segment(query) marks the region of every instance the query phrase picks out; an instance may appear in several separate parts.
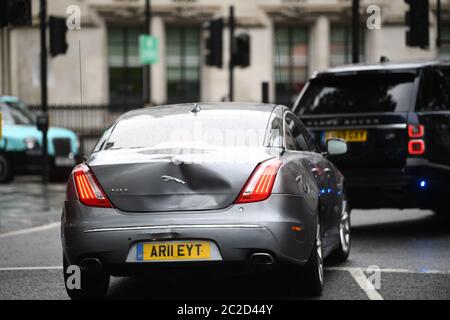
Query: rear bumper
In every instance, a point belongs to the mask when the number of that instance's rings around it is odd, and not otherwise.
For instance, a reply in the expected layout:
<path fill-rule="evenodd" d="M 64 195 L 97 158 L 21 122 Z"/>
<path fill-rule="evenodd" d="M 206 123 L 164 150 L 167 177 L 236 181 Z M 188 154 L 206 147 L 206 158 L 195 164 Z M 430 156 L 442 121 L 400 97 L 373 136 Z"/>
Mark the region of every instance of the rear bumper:
<path fill-rule="evenodd" d="M 346 185 L 353 208 L 373 209 L 378 208 L 414 208 L 433 209 L 437 202 L 441 197 L 450 195 L 450 167 L 441 166 L 431 163 L 425 159 L 416 159 L 412 158 L 407 161 L 406 165 L 403 169 L 387 170 L 367 170 L 359 172 L 355 172 L 350 170 L 343 170 L 346 177 Z"/>
<path fill-rule="evenodd" d="M 113 209 L 103 209 L 87 208 L 77 202 L 66 202 L 63 213 L 62 226 L 62 239 L 64 254 L 70 264 L 79 264 L 85 258 L 95 258 L 101 261 L 103 267 L 111 274 L 120 276 L 146 272 L 184 272 L 206 270 L 251 270 L 255 267 L 249 261 L 253 253 L 268 253 L 274 257 L 275 262 L 271 267 L 281 264 L 294 264 L 301 265 L 306 262 L 310 254 L 315 231 L 309 228 L 314 225 L 315 210 L 308 210 L 303 197 L 273 195 L 269 200 L 263 203 L 248 204 L 240 206 L 232 206 L 227 209 L 211 212 L 155 213 L 143 215 L 135 215 L 125 214 Z M 216 245 L 220 253 L 220 259 L 216 261 L 132 263 L 126 261 L 132 247 L 139 243 L 173 241 L 180 241 L 184 240 L 209 241 Z M 292 231 L 293 225 L 302 227 L 301 233 Z M 292 203 L 286 206 L 286 201 Z"/>

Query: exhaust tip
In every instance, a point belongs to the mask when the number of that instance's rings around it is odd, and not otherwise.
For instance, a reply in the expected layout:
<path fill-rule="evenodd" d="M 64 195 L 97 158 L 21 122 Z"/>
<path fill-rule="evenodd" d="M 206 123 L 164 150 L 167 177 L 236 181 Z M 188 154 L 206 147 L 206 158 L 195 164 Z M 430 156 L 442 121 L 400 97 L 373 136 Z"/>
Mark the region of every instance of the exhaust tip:
<path fill-rule="evenodd" d="M 275 263 L 275 259 L 274 258 L 271 254 L 265 253 L 255 253 L 251 255 L 250 259 L 250 263 L 256 265 L 270 265 Z"/>
<path fill-rule="evenodd" d="M 80 263 L 80 269 L 83 270 L 95 272 L 99 272 L 101 271 L 103 266 L 99 259 L 95 258 L 85 258 L 87 259 L 83 259 Z"/>

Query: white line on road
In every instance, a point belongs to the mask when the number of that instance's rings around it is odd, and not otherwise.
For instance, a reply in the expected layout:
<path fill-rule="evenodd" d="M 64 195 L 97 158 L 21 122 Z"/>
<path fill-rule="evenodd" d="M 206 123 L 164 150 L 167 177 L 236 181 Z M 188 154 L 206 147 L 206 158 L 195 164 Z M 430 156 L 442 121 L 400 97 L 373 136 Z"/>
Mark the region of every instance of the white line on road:
<path fill-rule="evenodd" d="M 349 270 L 349 272 L 357 283 L 366 294 L 370 300 L 384 300 L 383 298 L 377 291 L 369 281 L 364 274 L 363 269 L 351 269 L 353 270 Z"/>
<path fill-rule="evenodd" d="M 423 269 L 421 270 L 407 269 L 385 268 L 381 269 L 376 270 L 383 273 L 399 273 L 420 274 L 433 274 L 450 275 L 450 271 L 433 270 Z M 365 268 L 351 267 L 329 267 L 324 269 L 327 271 L 346 271 L 350 272 L 354 270 L 365 270 Z"/>
<path fill-rule="evenodd" d="M 45 225 L 42 226 L 25 229 L 14 231 L 8 233 L 0 234 L 0 238 L 4 238 L 14 236 L 32 233 L 43 231 L 58 227 L 60 226 L 60 222 L 54 222 L 56 223 L 52 223 Z"/>
<path fill-rule="evenodd" d="M 64 268 L 61 266 L 44 266 L 42 267 L 10 267 L 0 268 L 0 271 L 38 271 L 57 270 L 61 270 Z"/>

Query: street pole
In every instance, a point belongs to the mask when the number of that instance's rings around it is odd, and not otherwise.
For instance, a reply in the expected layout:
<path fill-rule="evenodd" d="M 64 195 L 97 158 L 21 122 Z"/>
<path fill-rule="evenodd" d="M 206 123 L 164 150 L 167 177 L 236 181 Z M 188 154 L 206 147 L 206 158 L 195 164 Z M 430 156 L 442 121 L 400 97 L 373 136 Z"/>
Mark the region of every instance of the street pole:
<path fill-rule="evenodd" d="M 441 0 L 437 0 L 437 34 L 436 45 L 439 50 L 441 48 L 442 36 L 441 31 L 442 33 L 442 29 L 441 4 Z"/>
<path fill-rule="evenodd" d="M 265 103 L 269 103 L 269 82 L 262 82 L 262 102 Z"/>
<path fill-rule="evenodd" d="M 359 44 L 360 40 L 360 11 L 359 13 L 360 5 L 360 1 L 358 0 L 353 0 L 352 3 L 352 62 L 355 63 L 359 63 L 360 52 L 360 48 Z"/>
<path fill-rule="evenodd" d="M 48 141 L 47 137 L 48 127 L 48 98 L 47 75 L 47 54 L 46 31 L 47 9 L 47 5 L 46 0 L 40 0 L 40 38 L 41 52 L 40 57 L 41 91 L 41 95 L 42 115 L 46 118 L 46 123 L 42 128 L 42 180 L 44 184 L 48 183 L 49 172 L 48 159 Z"/>
<path fill-rule="evenodd" d="M 230 49 L 229 72 L 229 100 L 230 102 L 234 101 L 234 63 L 235 43 L 234 39 L 235 27 L 235 23 L 234 6 L 230 6 L 229 11 L 229 25 L 230 41 L 229 45 Z"/>
<path fill-rule="evenodd" d="M 144 105 L 148 105 L 150 104 L 152 99 L 151 94 L 151 65 L 148 64 L 143 66 L 143 99 Z M 152 32 L 151 25 L 151 16 L 152 14 L 151 9 L 151 5 L 150 0 L 146 0 L 145 5 L 145 24 L 144 29 L 146 34 L 150 36 Z"/>

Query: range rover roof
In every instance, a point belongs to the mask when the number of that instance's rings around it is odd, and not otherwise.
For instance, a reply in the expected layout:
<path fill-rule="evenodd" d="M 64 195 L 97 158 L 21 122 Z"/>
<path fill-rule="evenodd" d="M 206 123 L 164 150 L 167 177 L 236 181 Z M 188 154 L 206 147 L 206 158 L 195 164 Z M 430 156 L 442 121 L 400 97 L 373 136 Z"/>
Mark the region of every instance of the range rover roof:
<path fill-rule="evenodd" d="M 385 71 L 417 69 L 432 65 L 446 65 L 450 66 L 450 60 L 414 60 L 416 61 L 394 62 L 381 63 L 369 64 L 355 64 L 337 67 L 331 68 L 321 72 L 316 73 L 313 77 L 319 77 L 324 75 L 339 74 L 349 74 L 361 72 L 375 72 L 379 71 L 381 72 Z"/>

